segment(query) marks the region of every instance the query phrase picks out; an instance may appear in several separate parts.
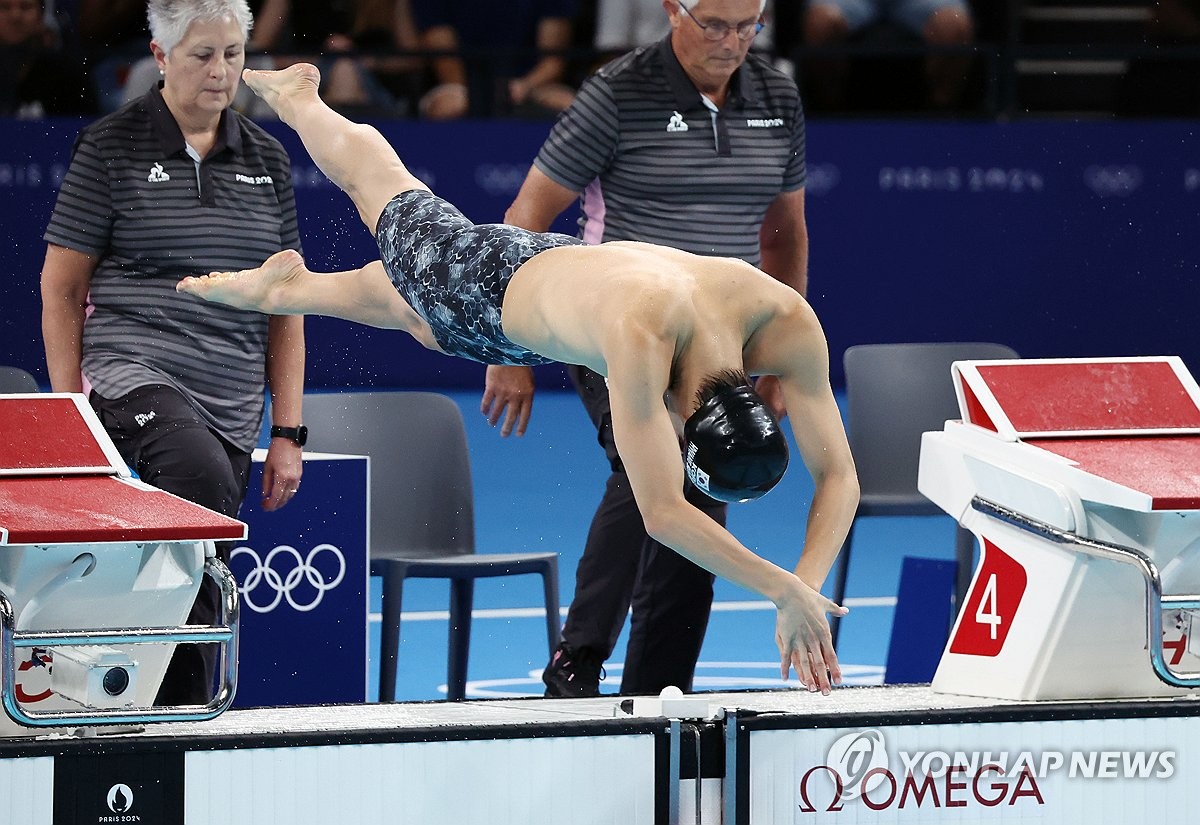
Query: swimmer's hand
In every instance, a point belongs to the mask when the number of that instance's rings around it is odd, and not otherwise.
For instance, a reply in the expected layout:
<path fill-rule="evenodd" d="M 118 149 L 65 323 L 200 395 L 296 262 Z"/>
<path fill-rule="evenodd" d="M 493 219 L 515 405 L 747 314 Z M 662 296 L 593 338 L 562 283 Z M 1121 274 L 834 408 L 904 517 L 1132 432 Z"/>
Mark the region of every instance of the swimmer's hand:
<path fill-rule="evenodd" d="M 535 389 L 534 375 L 531 367 L 504 365 L 489 365 L 486 370 L 485 387 L 481 402 L 481 411 L 487 418 L 489 425 L 494 426 L 504 417 L 500 433 L 503 438 L 509 436 L 515 429 L 517 436 L 524 436 L 531 416 Z"/>
<path fill-rule="evenodd" d="M 776 642 L 781 655 L 781 678 L 787 682 L 790 670 L 794 669 L 800 682 L 811 691 L 819 690 L 825 695 L 829 695 L 832 685 L 841 685 L 842 675 L 833 645 L 826 613 L 844 617 L 849 610 L 836 604 L 796 578 L 794 587 L 790 588 L 789 593 L 777 602 Z"/>

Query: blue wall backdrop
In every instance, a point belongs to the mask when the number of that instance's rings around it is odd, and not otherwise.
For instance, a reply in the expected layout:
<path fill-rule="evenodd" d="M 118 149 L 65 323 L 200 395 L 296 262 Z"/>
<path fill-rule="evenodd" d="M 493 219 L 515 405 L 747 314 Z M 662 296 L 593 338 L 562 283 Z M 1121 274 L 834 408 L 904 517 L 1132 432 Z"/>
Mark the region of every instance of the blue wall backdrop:
<path fill-rule="evenodd" d="M 918 340 L 995 340 L 1010 344 L 1026 357 L 1177 354 L 1200 370 L 1200 338 L 1195 331 L 1200 159 L 1195 138 L 1200 122 L 1047 122 L 985 123 L 852 121 L 810 123 L 808 209 L 811 240 L 810 296 L 829 337 L 834 382 L 841 384 L 841 353 L 850 344 Z M 39 272 L 45 249 L 41 236 L 80 121 L 48 120 L 29 122 L 0 121 L 0 236 L 5 282 L 0 298 L 0 362 L 25 366 L 46 381 L 40 331 Z M 378 124 L 411 168 L 476 222 L 500 221 L 550 124 L 502 121 L 432 124 L 405 121 Z M 314 317 L 309 324 L 309 387 L 475 387 L 482 382 L 482 366 L 427 352 L 402 335 Z M 302 233 L 309 263 L 316 269 L 355 267 L 374 257 L 373 242 L 344 197 L 317 171 L 290 129 L 267 123 L 293 156 Z M 541 386 L 566 386 L 560 368 L 546 367 Z M 574 215 L 565 215 L 555 229 L 573 233 Z"/>

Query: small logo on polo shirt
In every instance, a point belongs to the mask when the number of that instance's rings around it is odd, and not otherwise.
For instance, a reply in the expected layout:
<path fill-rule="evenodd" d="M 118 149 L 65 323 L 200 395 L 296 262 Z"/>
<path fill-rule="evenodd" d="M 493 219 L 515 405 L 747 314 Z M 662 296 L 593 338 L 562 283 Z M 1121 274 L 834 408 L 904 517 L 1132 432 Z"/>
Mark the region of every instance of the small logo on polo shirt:
<path fill-rule="evenodd" d="M 784 125 L 784 120 L 781 118 L 770 118 L 768 119 L 748 119 L 746 126 L 753 128 L 762 128 L 779 127 Z"/>
<path fill-rule="evenodd" d="M 151 169 L 147 179 L 150 182 L 165 182 L 170 180 L 170 176 L 165 172 L 161 163 L 155 163 Z"/>
<path fill-rule="evenodd" d="M 666 132 L 687 132 L 689 128 L 682 115 L 676 110 L 671 117 L 666 127 Z"/>
<path fill-rule="evenodd" d="M 244 175 L 239 173 L 235 173 L 235 179 L 237 182 L 246 183 L 253 185 L 273 184 L 273 179 L 270 175 L 250 176 Z"/>

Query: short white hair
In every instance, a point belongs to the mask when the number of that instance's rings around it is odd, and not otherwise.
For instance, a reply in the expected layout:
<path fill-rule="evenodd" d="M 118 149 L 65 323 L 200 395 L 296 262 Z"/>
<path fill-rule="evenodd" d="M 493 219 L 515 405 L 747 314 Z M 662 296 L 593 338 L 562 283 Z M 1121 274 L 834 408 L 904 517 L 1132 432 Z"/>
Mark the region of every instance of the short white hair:
<path fill-rule="evenodd" d="M 148 0 L 147 17 L 151 36 L 165 52 L 170 53 L 183 38 L 193 22 L 217 20 L 232 17 L 240 26 L 244 40 L 248 39 L 253 19 L 247 0 Z"/>
<path fill-rule="evenodd" d="M 675 0 L 675 2 L 684 7 L 690 12 L 701 0 Z M 767 0 L 760 0 L 760 7 L 759 14 L 761 15 L 765 10 Z"/>

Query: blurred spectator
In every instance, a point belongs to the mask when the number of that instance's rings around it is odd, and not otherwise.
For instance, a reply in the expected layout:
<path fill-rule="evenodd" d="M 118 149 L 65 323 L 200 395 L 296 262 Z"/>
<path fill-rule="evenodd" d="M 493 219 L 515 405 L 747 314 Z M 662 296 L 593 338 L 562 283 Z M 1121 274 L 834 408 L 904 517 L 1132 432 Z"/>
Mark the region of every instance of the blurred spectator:
<path fill-rule="evenodd" d="M 409 0 L 358 0 L 354 24 L 351 32 L 355 48 L 369 53 L 360 57 L 360 62 L 370 74 L 371 82 L 379 84 L 390 96 L 398 114 L 415 114 L 418 100 L 426 88 L 426 61 L 414 55 L 420 46 Z"/>
<path fill-rule="evenodd" d="M 512 0 L 503 4 L 492 0 L 411 0 L 413 16 L 423 48 L 440 54 L 431 59 L 436 85 L 421 101 L 421 113 L 430 119 L 443 120 L 467 116 L 542 116 L 564 110 L 573 100 L 573 92 L 565 83 L 567 59 L 564 53 L 571 46 L 571 24 L 576 12 L 576 0 Z"/>
<path fill-rule="evenodd" d="M 419 47 L 407 0 L 266 0 L 280 3 L 286 16 L 285 39 L 263 47 L 274 51 L 277 69 L 299 61 L 317 63 L 322 73 L 321 95 L 331 106 L 363 116 L 409 114 L 414 108 L 422 85 L 421 64 L 417 58 L 383 55 L 398 50 L 413 52 Z M 380 54 L 360 54 L 372 51 Z"/>
<path fill-rule="evenodd" d="M 670 30 L 669 18 L 664 14 L 661 0 L 597 0 L 594 46 L 597 51 L 608 53 L 618 52 L 623 53 L 637 46 L 653 43 L 663 38 Z"/>
<path fill-rule="evenodd" d="M 0 0 L 0 115 L 31 118 L 49 115 L 89 115 L 99 113 L 99 105 L 94 87 L 81 62 L 57 47 L 54 31 L 46 25 L 43 0 Z"/>
<path fill-rule="evenodd" d="M 1124 115 L 1192 117 L 1200 114 L 1200 60 L 1195 57 L 1196 47 L 1200 46 L 1200 0 L 1157 0 L 1144 37 L 1147 44 L 1156 47 L 1160 54 L 1133 60 L 1124 80 L 1119 111 Z M 1172 48 L 1187 48 L 1191 55 L 1170 54 Z"/>
<path fill-rule="evenodd" d="M 820 47 L 841 44 L 878 31 L 881 25 L 918 36 L 928 45 L 941 47 L 967 45 L 974 41 L 974 27 L 972 15 L 964 0 L 809 0 L 804 19 L 804 42 L 809 46 Z M 941 54 L 934 52 L 924 60 L 927 99 L 932 108 L 945 109 L 958 104 L 967 81 L 970 59 L 967 55 Z M 845 59 L 823 58 L 814 61 L 806 92 L 817 107 L 835 109 L 844 108 L 848 65 Z"/>
<path fill-rule="evenodd" d="M 978 42 L 998 44 L 1008 42 L 1010 38 L 1016 34 L 1016 20 L 1013 13 L 1018 10 L 1014 4 L 1020 0 L 970 0 L 969 7 L 974 25 L 975 37 Z"/>
<path fill-rule="evenodd" d="M 261 0 L 249 3 L 256 19 L 248 44 L 247 67 L 261 69 L 281 68 L 296 62 L 311 62 L 320 66 L 322 73 L 321 93 L 330 105 L 358 116 L 388 116 L 412 114 L 424 86 L 423 61 L 411 54 L 419 48 L 407 0 Z M 153 58 L 146 56 L 131 69 L 122 97 L 125 102 L 140 97 L 159 77 Z M 245 87 L 241 87 L 233 105 L 235 109 L 257 119 L 275 118 L 274 112 Z M 397 50 L 411 53 L 407 57 L 394 54 Z"/>
<path fill-rule="evenodd" d="M 774 42 L 776 53 L 781 57 L 793 63 L 796 59 L 796 52 L 801 44 L 803 8 L 803 4 L 797 0 L 782 0 L 778 2 L 772 2 L 767 5 L 774 8 L 768 21 L 774 25 Z"/>
<path fill-rule="evenodd" d="M 288 22 L 289 0 L 259 0 L 249 3 L 254 19 L 254 24 L 247 42 L 247 53 L 266 52 L 277 48 L 283 37 L 283 33 Z"/>
<path fill-rule="evenodd" d="M 141 48 L 148 40 L 149 31 L 146 19 L 146 0 L 78 0 L 78 28 L 86 46 L 95 54 L 105 50 L 114 51 L 126 48 Z"/>
<path fill-rule="evenodd" d="M 146 17 L 146 0 L 79 0 L 77 26 L 83 55 L 91 69 L 100 99 L 102 109 L 106 112 L 114 111 L 123 101 L 122 94 L 132 66 L 148 54 L 150 37 Z"/>
<path fill-rule="evenodd" d="M 79 0 L 46 0 L 44 16 L 46 24 L 53 32 L 56 44 L 62 49 L 77 53 L 80 47 L 77 23 L 79 16 Z"/>
<path fill-rule="evenodd" d="M 1157 0 L 1148 28 L 1150 41 L 1154 43 L 1167 44 L 1186 44 L 1190 45 L 1200 42 L 1200 0 Z"/>

